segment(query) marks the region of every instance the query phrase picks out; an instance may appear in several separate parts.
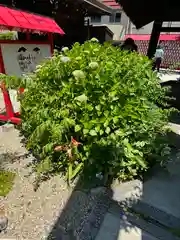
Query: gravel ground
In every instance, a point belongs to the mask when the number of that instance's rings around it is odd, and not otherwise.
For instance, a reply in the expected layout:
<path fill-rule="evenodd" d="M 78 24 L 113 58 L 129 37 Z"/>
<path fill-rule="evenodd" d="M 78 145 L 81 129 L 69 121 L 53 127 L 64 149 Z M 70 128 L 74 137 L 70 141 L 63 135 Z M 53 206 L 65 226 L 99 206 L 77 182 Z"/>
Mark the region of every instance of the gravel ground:
<path fill-rule="evenodd" d="M 17 173 L 12 191 L 9 194 L 6 198 L 0 198 L 0 206 L 4 206 L 6 216 L 8 217 L 9 222 L 7 230 L 0 234 L 0 239 L 17 239 L 24 240 L 22 239 L 35 240 L 46 239 L 49 233 L 53 227 L 57 219 L 60 215 L 70 196 L 72 191 L 68 189 L 66 183 L 58 176 L 53 177 L 49 180 L 41 184 L 38 190 L 34 193 L 33 186 L 34 176 L 31 172 L 31 168 L 26 166 L 32 162 L 33 157 L 28 155 L 26 150 L 23 146 L 18 131 L 14 129 L 12 125 L 8 125 L 7 127 L 0 127 L 0 165 L 5 167 L 7 169 L 11 169 Z"/>

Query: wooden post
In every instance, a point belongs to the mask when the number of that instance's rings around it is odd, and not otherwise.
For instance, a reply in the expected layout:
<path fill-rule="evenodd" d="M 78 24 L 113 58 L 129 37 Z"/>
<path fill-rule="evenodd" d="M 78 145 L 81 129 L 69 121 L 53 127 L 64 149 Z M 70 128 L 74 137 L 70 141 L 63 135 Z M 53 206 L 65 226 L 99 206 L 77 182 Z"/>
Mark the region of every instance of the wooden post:
<path fill-rule="evenodd" d="M 88 17 L 87 22 L 87 27 L 88 33 L 87 40 L 90 40 L 90 22 Z"/>
<path fill-rule="evenodd" d="M 29 41 L 31 40 L 30 32 L 26 32 L 26 40 Z"/>
<path fill-rule="evenodd" d="M 10 118 L 14 117 L 14 113 L 12 104 L 9 93 L 5 86 L 5 84 L 3 81 L 1 84 L 1 89 L 3 94 L 6 111 L 6 114 L 9 119 L 12 119 Z"/>
<path fill-rule="evenodd" d="M 161 30 L 163 22 L 164 21 L 154 21 L 153 27 L 150 39 L 148 50 L 147 55 L 150 59 L 153 58 L 154 54 L 155 54 L 156 48 L 158 43 Z"/>
<path fill-rule="evenodd" d="M 0 121 L 4 121 L 7 122 L 9 121 L 16 124 L 20 124 L 21 120 L 20 118 L 16 118 L 15 114 L 14 113 L 13 107 L 8 90 L 6 89 L 5 82 L 1 82 L 0 85 L 0 89 L 2 92 L 4 100 L 5 107 L 6 111 L 6 115 L 0 114 Z M 6 73 L 5 70 L 3 59 L 2 51 L 1 49 L 1 45 L 0 48 L 0 72 L 4 74 Z"/>
<path fill-rule="evenodd" d="M 48 33 L 48 38 L 50 43 L 51 49 L 51 53 L 53 56 L 54 50 L 54 45 L 53 38 L 53 34 L 52 33 Z"/>

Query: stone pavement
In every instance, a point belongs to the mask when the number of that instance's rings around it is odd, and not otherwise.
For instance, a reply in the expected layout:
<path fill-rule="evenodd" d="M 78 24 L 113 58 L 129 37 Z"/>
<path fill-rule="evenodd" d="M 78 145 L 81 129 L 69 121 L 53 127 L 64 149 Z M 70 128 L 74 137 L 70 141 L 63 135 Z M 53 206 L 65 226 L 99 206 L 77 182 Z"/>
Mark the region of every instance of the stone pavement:
<path fill-rule="evenodd" d="M 180 79 L 180 75 L 177 73 L 167 73 L 161 72 L 163 73 L 158 73 L 159 79 L 160 77 L 160 82 L 162 83 L 172 81 L 178 81 Z"/>
<path fill-rule="evenodd" d="M 107 213 L 101 226 L 101 228 L 96 238 L 96 240 L 158 240 L 150 234 L 144 231 L 138 227 L 130 223 L 128 220 L 118 217 L 111 213 Z"/>

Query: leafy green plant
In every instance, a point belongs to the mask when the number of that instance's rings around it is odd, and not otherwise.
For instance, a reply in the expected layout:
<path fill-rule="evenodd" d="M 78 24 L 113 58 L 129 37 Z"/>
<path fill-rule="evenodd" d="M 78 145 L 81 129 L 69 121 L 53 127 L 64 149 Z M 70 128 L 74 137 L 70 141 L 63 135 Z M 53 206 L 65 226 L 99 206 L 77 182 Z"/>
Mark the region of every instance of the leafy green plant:
<path fill-rule="evenodd" d="M 170 110 L 160 108 L 156 104 L 166 105 L 166 90 L 161 88 L 156 73 L 152 72 L 151 67 L 151 62 L 147 57 L 134 53 L 126 52 L 114 47 L 109 44 L 101 45 L 94 39 L 91 41 L 87 41 L 82 45 L 75 43 L 72 49 L 64 48 L 60 54 L 56 54 L 50 59 L 38 66 L 34 74 L 28 77 L 29 81 L 21 105 L 22 129 L 28 140 L 27 148 L 32 150 L 34 154 L 39 155 L 41 159 L 47 163 L 51 162 L 51 167 L 66 174 L 68 180 L 70 181 L 83 171 L 88 175 L 102 176 L 106 179 L 114 177 L 123 180 L 131 179 L 144 172 L 155 163 L 162 160 L 163 157 L 169 154 L 169 149 L 164 139 L 167 129 L 166 127 Z M 42 170 L 44 165 L 43 163 L 40 168 Z"/>
<path fill-rule="evenodd" d="M 29 81 L 28 83 L 29 80 L 27 76 L 25 77 L 27 78 L 22 77 L 22 78 L 14 76 L 9 76 L 5 74 L 0 73 L 0 83 L 4 82 L 6 86 L 6 88 L 15 89 L 22 88 L 26 88 L 27 85 L 29 85 Z"/>
<path fill-rule="evenodd" d="M 2 170 L 0 170 L 0 196 L 6 196 L 11 190 L 13 185 L 15 174 L 15 173 L 10 172 Z"/>
<path fill-rule="evenodd" d="M 14 40 L 15 38 L 15 32 L 4 32 L 0 33 L 0 40 Z"/>

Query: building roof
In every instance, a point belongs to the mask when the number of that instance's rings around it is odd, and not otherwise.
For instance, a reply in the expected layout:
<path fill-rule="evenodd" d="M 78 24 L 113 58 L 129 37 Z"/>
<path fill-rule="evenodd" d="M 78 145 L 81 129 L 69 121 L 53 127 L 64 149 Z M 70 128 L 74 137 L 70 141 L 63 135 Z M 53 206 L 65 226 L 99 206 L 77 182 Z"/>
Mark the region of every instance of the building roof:
<path fill-rule="evenodd" d="M 125 34 L 125 39 L 130 38 L 131 38 L 136 41 L 149 41 L 151 36 L 150 34 L 127 34 L 126 36 Z M 159 38 L 160 42 L 161 40 L 164 41 L 176 41 L 178 40 L 179 42 L 180 38 L 180 34 L 161 34 Z"/>
<path fill-rule="evenodd" d="M 112 11 L 112 9 L 107 5 L 102 2 L 103 1 L 97 0 L 81 0 L 83 3 L 85 7 L 86 8 L 89 15 L 97 14 L 104 15 L 110 15 Z"/>
<path fill-rule="evenodd" d="M 161 0 L 135 0 L 119 0 L 120 3 L 123 9 L 127 15 L 138 29 L 149 23 L 156 20 L 157 21 L 180 21 L 180 16 L 179 12 L 180 6 L 180 1 L 172 0 L 165 0 L 167 1 Z"/>
<path fill-rule="evenodd" d="M 120 5 L 115 1 L 117 0 L 103 0 L 103 2 L 105 5 L 110 7 L 114 9 L 120 9 L 121 8 Z"/>
<path fill-rule="evenodd" d="M 64 34 L 63 30 L 61 29 L 53 19 L 46 17 L 30 13 L 23 11 L 10 8 L 4 6 L 0 6 L 0 29 L 3 30 L 7 30 L 23 32 L 45 33 L 51 32 L 52 33 L 58 33 L 62 35 Z"/>

